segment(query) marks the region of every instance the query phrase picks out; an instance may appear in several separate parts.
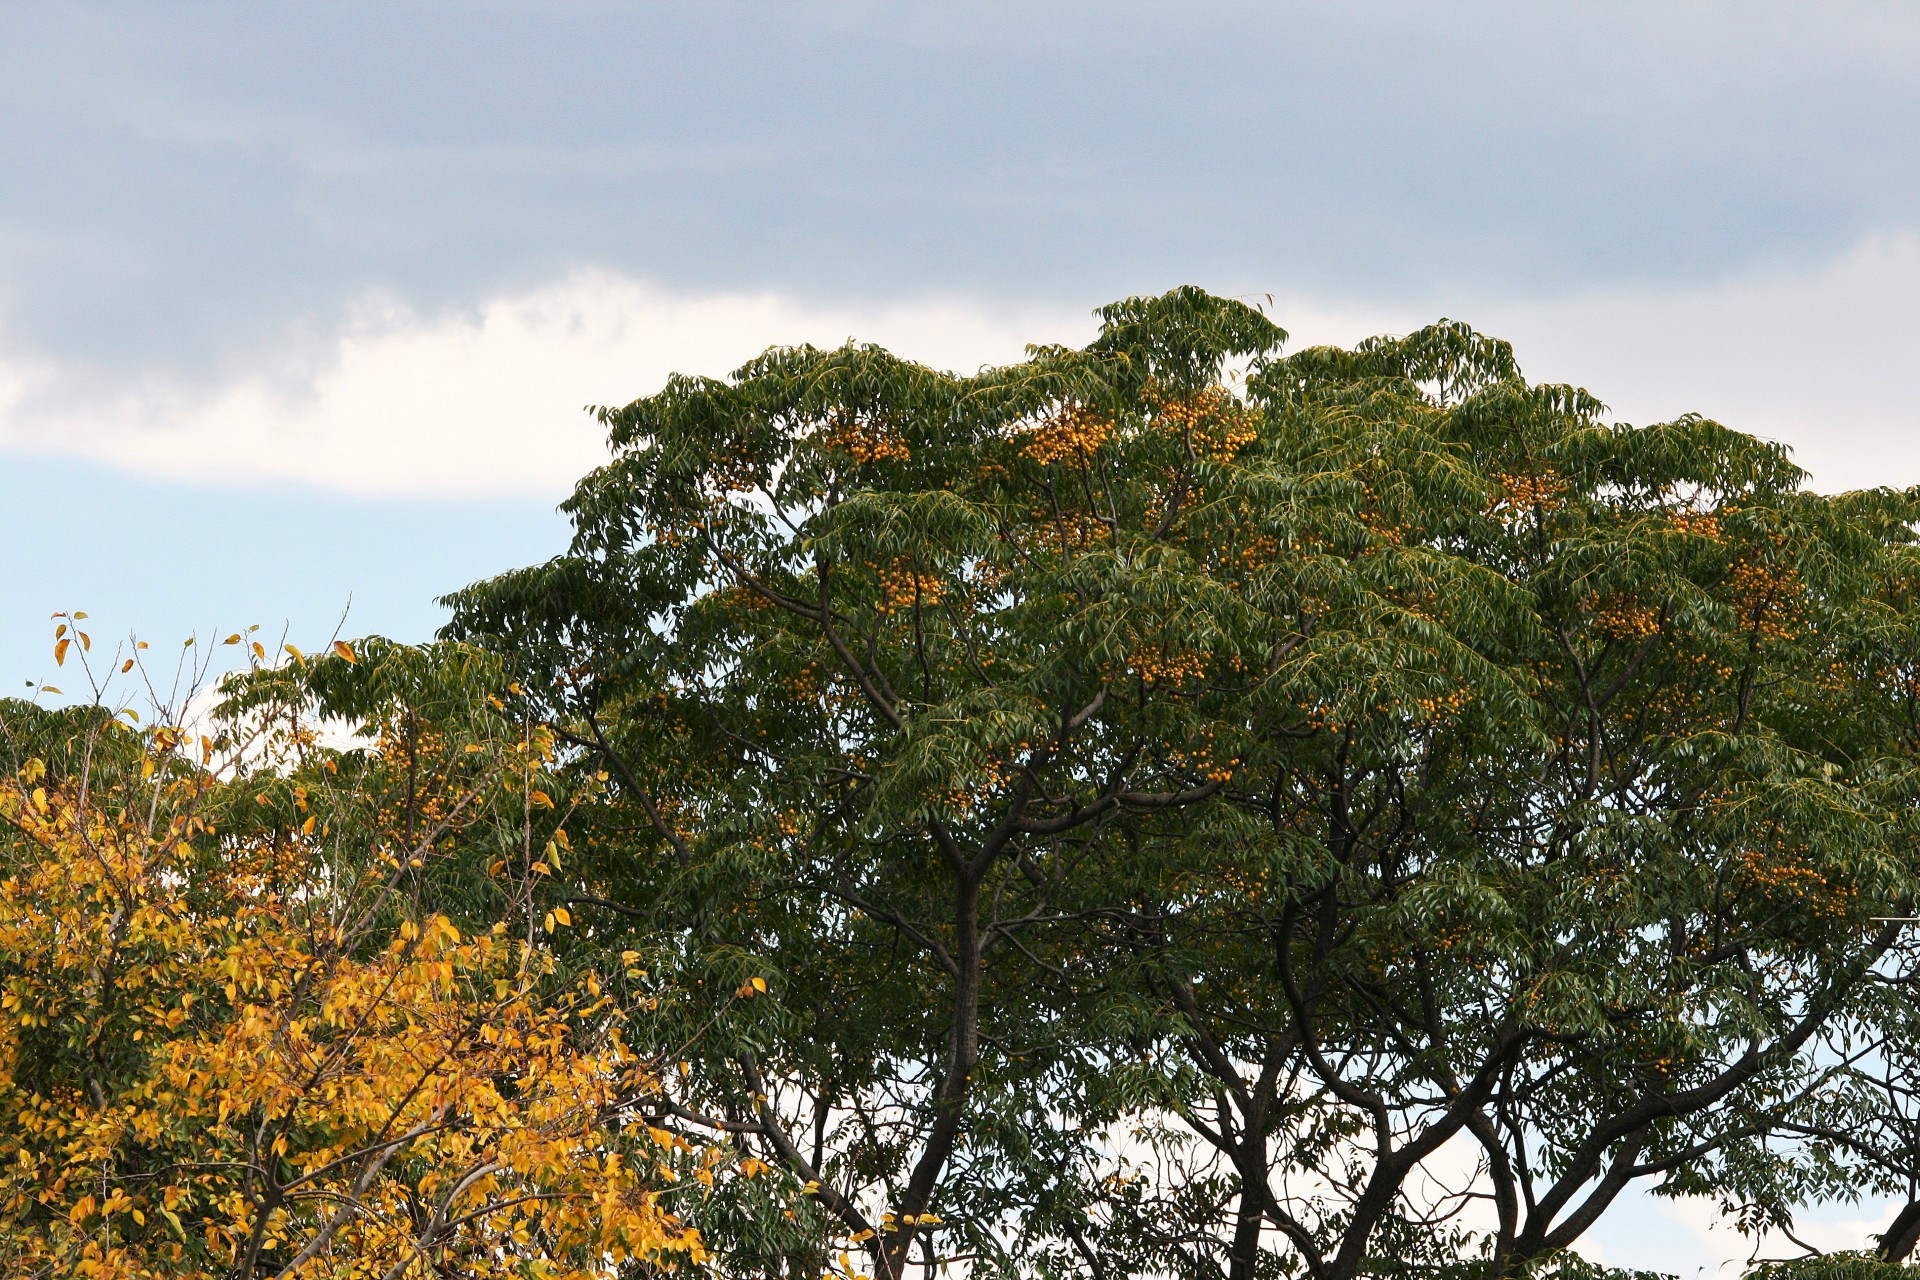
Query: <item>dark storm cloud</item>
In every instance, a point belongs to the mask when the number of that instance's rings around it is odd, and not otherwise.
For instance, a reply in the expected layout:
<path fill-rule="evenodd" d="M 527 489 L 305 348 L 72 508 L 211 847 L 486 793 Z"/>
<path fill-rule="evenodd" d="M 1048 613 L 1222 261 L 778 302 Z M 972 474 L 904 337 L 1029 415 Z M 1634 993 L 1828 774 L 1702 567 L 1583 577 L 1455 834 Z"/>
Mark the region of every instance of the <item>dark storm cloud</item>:
<path fill-rule="evenodd" d="M 939 292 L 1083 302 L 1181 281 L 1378 300 L 1439 297 L 1461 284 L 1523 296 L 1601 282 L 1702 280 L 1768 260 L 1816 258 L 1917 220 L 1920 25 L 1899 6 L 976 4 L 421 4 L 11 6 L 0 24 L 0 328 L 12 348 L 65 361 L 215 370 L 308 328 L 320 335 L 353 300 L 380 289 L 423 309 L 459 305 L 584 267 L 609 267 L 685 288 L 776 287 L 814 296 L 882 297 Z"/>

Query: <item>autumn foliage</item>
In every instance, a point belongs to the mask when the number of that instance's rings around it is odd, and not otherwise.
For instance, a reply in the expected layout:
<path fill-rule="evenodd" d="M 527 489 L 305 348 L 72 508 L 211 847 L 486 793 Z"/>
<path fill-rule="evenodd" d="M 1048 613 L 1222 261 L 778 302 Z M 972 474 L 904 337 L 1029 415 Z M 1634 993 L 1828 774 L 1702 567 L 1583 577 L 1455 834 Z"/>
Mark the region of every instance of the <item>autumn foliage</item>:
<path fill-rule="evenodd" d="M 594 973 L 562 974 L 548 945 L 548 912 L 458 925 L 419 893 L 419 878 L 537 781 L 543 761 L 527 739 L 455 754 L 466 766 L 456 789 L 442 770 L 410 796 L 412 810 L 441 814 L 403 845 L 396 830 L 358 821 L 409 798 L 377 794 L 384 771 L 365 767 L 345 786 L 334 754 L 263 731 L 208 737 L 67 714 L 65 724 L 40 723 L 65 758 L 26 757 L 0 794 L 0 1269 L 10 1276 L 420 1277 L 446 1274 L 587 1279 L 704 1257 L 700 1238 L 669 1209 L 682 1169 L 700 1170 L 673 1136 L 634 1120 L 657 1075 L 625 1039 L 632 1006 Z M 36 714 L 16 705 L 7 725 L 18 736 Z"/>

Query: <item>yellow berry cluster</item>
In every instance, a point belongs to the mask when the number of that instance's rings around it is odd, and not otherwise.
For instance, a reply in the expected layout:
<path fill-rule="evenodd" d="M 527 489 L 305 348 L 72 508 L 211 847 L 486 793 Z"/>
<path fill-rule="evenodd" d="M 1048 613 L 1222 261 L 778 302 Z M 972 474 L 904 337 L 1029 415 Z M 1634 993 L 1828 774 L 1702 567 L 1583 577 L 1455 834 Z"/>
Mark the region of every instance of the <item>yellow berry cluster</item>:
<path fill-rule="evenodd" d="M 453 766 L 464 759 L 465 753 L 451 754 L 444 734 L 431 727 L 415 722 L 406 725 L 390 724 L 381 727 L 374 754 L 388 767 L 416 778 L 413 797 L 397 796 L 379 810 L 376 820 L 378 829 L 391 840 L 404 839 L 409 815 L 415 831 L 432 830 L 446 819 L 457 794 L 445 782 L 454 772 Z"/>
<path fill-rule="evenodd" d="M 1259 900 L 1264 896 L 1270 872 L 1264 867 L 1254 872 L 1232 867 L 1228 867 L 1221 870 L 1215 883 L 1251 900 Z"/>
<path fill-rule="evenodd" d="M 849 411 L 836 414 L 818 441 L 828 449 L 846 454 L 862 465 L 878 461 L 908 461 L 912 452 L 896 429 L 884 421 L 863 419 Z"/>
<path fill-rule="evenodd" d="M 1230 781 L 1243 761 L 1237 756 L 1222 761 L 1216 748 L 1214 731 L 1208 730 L 1203 733 L 1204 744 L 1192 752 L 1176 748 L 1167 751 L 1167 761 L 1176 767 L 1200 772 L 1209 782 L 1222 783 Z"/>
<path fill-rule="evenodd" d="M 936 605 L 944 598 L 945 584 L 940 576 L 917 571 L 907 560 L 897 560 L 890 566 L 878 570 L 881 592 L 881 598 L 875 609 L 880 614 L 888 614 L 901 607 Z"/>
<path fill-rule="evenodd" d="M 1280 550 L 1280 542 L 1277 536 L 1269 534 L 1261 534 L 1255 536 L 1245 545 L 1232 555 L 1240 569 L 1254 569 L 1270 563 L 1278 557 Z"/>
<path fill-rule="evenodd" d="M 1196 453 L 1216 462 L 1227 462 L 1257 438 L 1256 415 L 1217 384 L 1191 396 L 1177 397 L 1167 396 L 1154 387 L 1148 389 L 1147 400 L 1156 422 L 1169 432 L 1185 439 Z"/>
<path fill-rule="evenodd" d="M 1069 511 L 1057 514 L 1036 508 L 1028 512 L 1028 523 L 1012 531 L 1006 538 L 1018 549 L 1031 554 L 1037 552 L 1061 555 L 1106 541 L 1111 536 L 1111 529 L 1106 522 L 1087 512 Z"/>
<path fill-rule="evenodd" d="M 1669 518 L 1675 530 L 1686 536 L 1697 537 L 1712 541 L 1720 541 L 1722 534 L 1720 520 L 1717 514 L 1700 512 L 1676 511 Z"/>
<path fill-rule="evenodd" d="M 1390 545 L 1404 545 L 1415 531 L 1415 526 L 1411 522 L 1393 520 L 1381 508 L 1380 494 L 1371 483 L 1362 480 L 1361 487 L 1362 504 L 1356 517 L 1359 523 L 1380 541 Z"/>
<path fill-rule="evenodd" d="M 984 780 L 969 787 L 947 788 L 938 793 L 939 802 L 951 812 L 964 816 L 997 794 L 1002 794 L 1012 785 L 1017 771 L 1010 762 L 989 758 L 979 767 Z M 1030 742 L 1020 742 L 1012 749 L 1015 755 L 1026 755 L 1030 750 Z"/>
<path fill-rule="evenodd" d="M 1128 673 L 1147 683 L 1179 684 L 1200 679 L 1205 673 L 1205 664 L 1201 655 L 1188 651 L 1170 651 L 1161 645 L 1147 644 L 1139 647 L 1127 656 L 1126 667 Z"/>
<path fill-rule="evenodd" d="M 810 701 L 820 694 L 819 669 L 816 665 L 810 663 L 798 673 L 787 678 L 783 683 L 788 694 L 797 701 Z"/>
<path fill-rule="evenodd" d="M 1660 611 L 1653 606 L 1622 595 L 1588 597 L 1588 607 L 1592 614 L 1594 628 L 1603 634 L 1617 639 L 1642 639 L 1658 632 L 1660 624 Z"/>
<path fill-rule="evenodd" d="M 1750 880 L 1771 896 L 1785 896 L 1801 900 L 1814 915 L 1829 918 L 1842 918 L 1850 914 L 1859 891 L 1850 885 L 1836 885 L 1797 854 L 1776 843 L 1776 850 L 1771 856 L 1757 850 L 1744 850 L 1736 856 Z"/>
<path fill-rule="evenodd" d="M 990 595 L 998 592 L 1012 572 L 1012 566 L 999 561 L 982 558 L 970 566 L 969 577 L 978 587 L 980 591 Z"/>
<path fill-rule="evenodd" d="M 1797 571 L 1789 566 L 1778 566 L 1749 558 L 1736 563 L 1729 574 L 1728 585 L 1734 601 L 1743 618 L 1763 636 L 1769 638 L 1789 638 L 1797 632 L 1795 602 L 1803 590 Z"/>
<path fill-rule="evenodd" d="M 704 478 L 705 487 L 710 497 L 723 497 L 728 493 L 748 492 L 758 488 L 759 482 L 752 459 L 747 455 L 744 443 L 729 448 L 720 459 L 708 468 Z"/>
<path fill-rule="evenodd" d="M 1553 511 L 1564 505 L 1564 496 L 1570 487 L 1565 480 L 1549 467 L 1534 473 L 1499 473 L 1496 477 L 1501 491 L 1488 513 L 1507 523 L 1517 523 L 1530 513 L 1544 513 Z"/>
<path fill-rule="evenodd" d="M 1460 714 L 1472 700 L 1472 690 L 1465 688 L 1459 688 L 1444 694 L 1417 698 L 1415 704 L 1421 721 L 1434 722 L 1452 719 Z"/>
<path fill-rule="evenodd" d="M 1111 435 L 1113 427 L 1111 420 L 1082 406 L 1067 406 L 1025 433 L 1021 453 L 1042 466 L 1064 461 L 1075 462 L 1083 460 L 1099 449 Z"/>

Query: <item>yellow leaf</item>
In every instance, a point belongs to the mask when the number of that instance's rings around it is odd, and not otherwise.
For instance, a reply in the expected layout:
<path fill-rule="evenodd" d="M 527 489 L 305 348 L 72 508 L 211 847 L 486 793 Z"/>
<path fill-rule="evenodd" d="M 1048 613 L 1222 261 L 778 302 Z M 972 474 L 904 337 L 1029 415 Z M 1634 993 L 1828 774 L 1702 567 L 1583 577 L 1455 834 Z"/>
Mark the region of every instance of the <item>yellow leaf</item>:
<path fill-rule="evenodd" d="M 552 913 L 554 917 L 563 926 L 571 926 L 571 921 L 570 912 L 564 907 L 556 907 Z"/>
<path fill-rule="evenodd" d="M 266 651 L 263 645 L 257 641 L 252 643 L 251 649 L 255 657 L 260 660 L 265 660 L 266 656 Z"/>
<path fill-rule="evenodd" d="M 40 686 L 42 692 L 53 694 L 60 694 L 64 691 L 58 687 L 45 685 Z"/>
<path fill-rule="evenodd" d="M 757 992 L 764 993 L 768 990 L 767 985 L 763 978 L 756 976 L 751 979 L 751 985 Z"/>
<path fill-rule="evenodd" d="M 343 660 L 351 664 L 357 663 L 358 659 L 353 650 L 345 641 L 336 640 L 332 644 L 332 651 Z"/>
<path fill-rule="evenodd" d="M 71 644 L 70 638 L 63 638 L 58 641 L 53 649 L 57 665 L 64 665 L 65 656 Z"/>
<path fill-rule="evenodd" d="M 230 646 L 240 644 L 243 638 L 240 634 L 235 633 L 226 638 L 222 643 Z"/>
<path fill-rule="evenodd" d="M 305 655 L 300 649 L 290 643 L 283 646 L 297 661 L 304 661 Z"/>
<path fill-rule="evenodd" d="M 134 659 L 128 658 L 123 663 L 120 670 L 123 674 L 132 670 L 135 664 Z"/>
<path fill-rule="evenodd" d="M 546 932 L 550 934 L 555 930 L 556 924 L 554 912 L 547 912 L 544 918 L 544 927 Z"/>
<path fill-rule="evenodd" d="M 90 636 L 87 633 L 75 631 L 82 644 L 83 650 L 90 652 L 91 646 Z"/>

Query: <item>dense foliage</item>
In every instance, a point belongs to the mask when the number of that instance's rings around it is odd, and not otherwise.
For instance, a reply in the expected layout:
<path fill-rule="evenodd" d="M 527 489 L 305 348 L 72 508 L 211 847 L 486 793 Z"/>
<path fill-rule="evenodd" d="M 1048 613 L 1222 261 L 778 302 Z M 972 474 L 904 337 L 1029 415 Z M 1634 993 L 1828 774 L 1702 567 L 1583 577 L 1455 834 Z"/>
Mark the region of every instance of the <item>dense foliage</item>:
<path fill-rule="evenodd" d="M 8 1276 L 402 1277 L 459 1274 L 586 1280 L 704 1256 L 698 1235 L 669 1211 L 673 1179 L 688 1170 L 711 1180 L 711 1154 L 641 1123 L 660 1067 L 628 1045 L 634 1006 L 592 971 L 566 972 L 545 936 L 560 923 L 536 901 L 536 885 L 500 865 L 546 831 L 520 813 L 546 777 L 543 740 L 492 717 L 426 726 L 417 699 L 397 722 L 376 722 L 377 745 L 346 754 L 316 748 L 311 731 L 268 714 L 199 735 L 168 723 L 144 733 L 102 711 L 48 714 L 17 702 L 3 708 L 16 767 L 0 798 L 0 1262 Z M 432 888 L 455 864 L 497 865 L 464 905 Z M 367 683 L 342 671 L 320 671 L 324 684 Z M 324 666 L 360 665 L 349 646 Z"/>
<path fill-rule="evenodd" d="M 319 989 L 287 979 L 263 1001 L 216 971 L 259 948 L 287 973 L 329 965 L 347 992 L 420 982 L 420 1017 L 365 1025 L 366 1051 L 328 1059 L 364 1093 L 382 1053 L 449 1062 L 445 1096 L 502 1099 L 378 1168 L 351 1245 L 332 1227 L 326 1257 L 379 1256 L 369 1275 L 435 1266 L 702 1270 L 717 1275 L 1304 1276 L 1590 1274 L 1571 1249 L 1629 1187 L 1713 1198 L 1761 1233 L 1811 1201 L 1874 1191 L 1920 1203 L 1912 1107 L 1916 791 L 1920 789 L 1920 491 L 1813 494 L 1781 449 L 1699 418 L 1628 428 L 1582 390 L 1526 383 L 1507 346 L 1446 321 L 1403 338 L 1282 355 L 1283 334 L 1249 306 L 1183 290 L 1106 307 L 1096 342 L 957 377 L 867 347 L 774 349 L 725 380 L 675 378 L 660 394 L 602 413 L 616 455 L 565 504 L 577 532 L 564 555 L 457 592 L 445 639 L 418 650 L 377 642 L 251 672 L 228 686 L 227 730 L 269 725 L 299 749 L 229 768 L 138 765 L 176 743 L 115 729 L 117 790 L 15 788 L 16 896 L 54 872 L 28 837 L 56 810 L 148 813 L 134 854 L 172 859 L 147 893 L 207 896 L 206 927 L 153 971 L 205 1010 L 153 1035 L 181 1062 L 280 1023 L 337 1037 Z M 178 1115 L 169 1142 L 239 1144 L 226 1190 L 193 1191 L 200 1257 L 255 1236 L 253 1274 L 271 1274 L 333 1220 L 277 1201 L 294 1171 L 385 1140 L 292 1110 L 283 1130 Z M 85 875 L 62 906 L 9 905 L 24 931 L 124 928 Z M 20 998 L 102 1000 L 77 951 L 62 979 L 38 961 L 7 970 Z M 458 1173 L 533 1127 L 554 1143 L 539 1166 L 470 1185 Z M 55 1234 L 16 1191 L 15 1219 L 66 1250 L 106 1245 L 99 1198 Z M 1889 1271 L 1920 1235 L 1911 1207 L 1872 1258 L 1830 1258 L 1819 1274 Z M 88 1124 L 86 1036 L 64 1049 L 66 1124 Z M 367 726 L 367 748 L 324 752 L 305 728 L 322 715 Z M 115 1098 L 154 1089 L 161 1056 L 129 1051 Z M 448 1186 L 498 1209 L 466 1219 L 429 1208 Z M 617 1168 L 630 1219 L 588 1208 Z M 364 931 L 334 938 L 309 922 L 320 905 Z M 283 1131 L 296 1152 L 282 1174 L 262 1154 Z M 44 745 L 33 768 L 75 767 Z"/>
<path fill-rule="evenodd" d="M 571 553 L 456 595 L 453 634 L 501 652 L 585 766 L 612 773 L 635 837 L 586 870 L 637 927 L 686 937 L 689 965 L 741 950 L 769 956 L 780 975 L 761 1026 L 708 1041 L 685 1100 L 808 1187 L 842 1241 L 863 1241 L 882 1275 L 948 1254 L 1005 1271 L 1350 1276 L 1479 1255 L 1506 1271 L 1564 1250 L 1634 1180 L 1724 1197 L 1766 1222 L 1842 1177 L 1838 1152 L 1793 1128 L 1846 1105 L 1823 1052 L 1905 979 L 1900 926 L 1912 895 L 1915 494 L 1812 495 L 1778 448 L 1695 418 L 1638 430 L 1610 425 L 1584 392 L 1524 382 L 1507 348 L 1452 323 L 1358 348 L 1275 355 L 1282 334 L 1243 305 L 1187 291 L 1108 307 L 1099 341 L 962 379 L 867 348 L 774 350 L 725 382 L 689 379 L 605 416 L 618 457 L 579 487 Z M 818 1246 L 755 1238 L 764 1259 Z"/>

